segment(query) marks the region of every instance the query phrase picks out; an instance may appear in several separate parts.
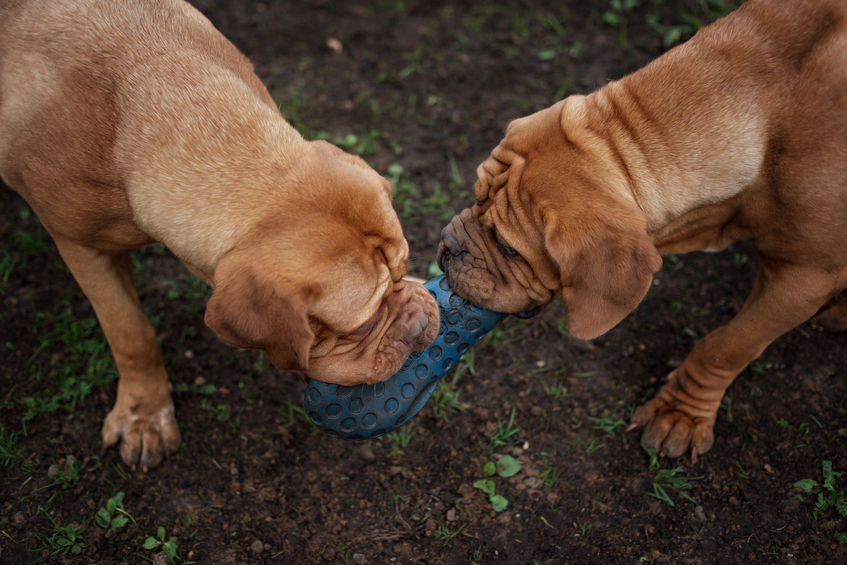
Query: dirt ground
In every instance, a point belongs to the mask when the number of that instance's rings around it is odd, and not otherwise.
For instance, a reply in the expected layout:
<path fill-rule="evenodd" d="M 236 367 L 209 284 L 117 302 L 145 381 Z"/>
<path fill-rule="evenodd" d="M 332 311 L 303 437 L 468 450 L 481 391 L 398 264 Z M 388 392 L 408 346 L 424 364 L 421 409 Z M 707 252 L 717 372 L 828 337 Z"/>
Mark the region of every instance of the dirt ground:
<path fill-rule="evenodd" d="M 745 244 L 719 254 L 669 257 L 642 305 L 613 331 L 589 344 L 566 337 L 562 304 L 553 304 L 532 320 L 507 319 L 451 376 L 423 412 L 398 433 L 366 442 L 344 442 L 316 431 L 300 410 L 304 383 L 298 375 L 273 370 L 262 356 L 219 343 L 201 321 L 207 291 L 159 246 L 137 253 L 140 296 L 157 327 L 171 376 L 184 445 L 166 464 L 144 475 L 124 467 L 116 451 L 101 449 L 100 425 L 114 398 L 116 374 L 91 310 L 32 214 L 13 192 L 0 189 L 0 345 L 0 563 L 281 563 L 290 564 L 829 563 L 847 563 L 847 521 L 834 506 L 847 513 L 847 443 L 847 340 L 806 324 L 774 343 L 730 388 L 716 426 L 717 445 L 698 462 L 654 459 L 639 446 L 637 432 L 623 433 L 632 410 L 656 391 L 666 373 L 685 356 L 695 339 L 730 319 L 739 309 L 756 273 L 756 256 Z M 727 7 L 707 0 L 442 2 L 383 0 L 374 2 L 197 0 L 195 4 L 251 59 L 287 118 L 309 138 L 324 137 L 362 156 L 395 184 L 396 205 L 412 249 L 412 274 L 428 278 L 440 230 L 447 218 L 470 202 L 475 168 L 502 136 L 506 123 L 574 92 L 587 92 L 642 65 Z M 490 473 L 489 461 L 505 468 L 520 462 L 516 475 Z"/>

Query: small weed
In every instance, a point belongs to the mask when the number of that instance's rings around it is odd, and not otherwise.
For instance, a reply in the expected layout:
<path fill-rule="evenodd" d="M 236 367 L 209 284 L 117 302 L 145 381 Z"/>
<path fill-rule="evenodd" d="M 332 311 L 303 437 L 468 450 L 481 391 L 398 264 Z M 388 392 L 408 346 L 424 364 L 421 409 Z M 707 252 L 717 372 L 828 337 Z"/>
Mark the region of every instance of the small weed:
<path fill-rule="evenodd" d="M 124 509 L 123 502 L 124 492 L 121 491 L 106 501 L 106 505 L 98 510 L 95 516 L 95 521 L 98 526 L 104 529 L 121 529 L 130 521 L 135 522 L 132 516 Z"/>
<path fill-rule="evenodd" d="M 21 454 L 21 450 L 16 447 L 17 439 L 17 433 L 13 431 L 7 432 L 5 426 L 0 426 L 0 466 L 8 467 L 13 460 L 19 458 Z"/>
<path fill-rule="evenodd" d="M 741 464 L 739 460 L 735 462 L 737 468 L 736 473 L 740 478 L 745 480 L 749 480 L 751 476 L 750 473 L 745 470 Z"/>
<path fill-rule="evenodd" d="M 417 46 L 408 57 L 406 66 L 402 69 L 401 69 L 397 75 L 398 80 L 402 81 L 416 74 L 423 74 L 424 68 L 422 63 L 424 55 L 423 46 Z"/>
<path fill-rule="evenodd" d="M 493 478 L 495 475 L 504 478 L 508 478 L 517 474 L 520 470 L 522 466 L 521 462 L 511 456 L 503 456 L 495 462 L 491 461 L 487 462 L 482 471 L 487 478 L 477 480 L 473 483 L 473 487 L 481 491 L 488 496 L 489 500 L 495 512 L 501 512 L 508 506 L 508 502 L 506 498 L 501 495 L 496 493 L 496 486 Z"/>
<path fill-rule="evenodd" d="M 56 486 L 60 486 L 65 489 L 70 488 L 78 484 L 86 467 L 86 462 L 78 463 L 77 459 L 72 455 L 68 455 L 67 457 L 55 464 L 51 465 L 48 471 L 48 475 L 53 481 L 40 489 L 47 489 Z"/>
<path fill-rule="evenodd" d="M 390 433 L 386 436 L 392 443 L 392 447 L 388 454 L 388 458 L 397 455 L 402 455 L 409 444 L 414 434 L 414 426 L 408 425 L 409 424 L 403 426 L 398 430 Z"/>
<path fill-rule="evenodd" d="M 568 389 L 560 379 L 555 378 L 551 382 L 542 384 L 546 395 L 556 399 L 562 400 L 570 396 Z"/>
<path fill-rule="evenodd" d="M 593 438 L 592 439 L 579 441 L 577 442 L 578 446 L 582 447 L 587 453 L 591 454 L 596 452 L 601 449 L 605 448 L 605 443 L 599 442 Z"/>
<path fill-rule="evenodd" d="M 453 382 L 457 381 L 459 377 L 466 372 L 472 376 L 476 374 L 475 367 L 475 359 L 474 350 L 470 349 L 460 357 L 454 372 Z"/>
<path fill-rule="evenodd" d="M 286 400 L 280 411 L 283 415 L 284 419 L 283 427 L 287 428 L 291 428 L 297 425 L 298 421 L 302 421 L 307 423 L 313 425 L 311 420 L 303 408 L 299 404 L 295 403 L 290 400 Z"/>
<path fill-rule="evenodd" d="M 50 245 L 50 237 L 40 222 L 36 222 L 34 229 L 31 231 L 20 230 L 14 233 L 15 246 L 23 254 L 23 260 L 22 264 L 26 264 L 27 260 L 33 258 L 41 256 Z M 33 213 L 27 208 L 21 210 L 21 215 L 22 219 L 26 219 Z"/>
<path fill-rule="evenodd" d="M 444 547 L 449 547 L 452 543 L 453 538 L 457 536 L 464 528 L 464 524 L 455 530 L 452 530 L 447 526 L 439 521 L 438 526 L 434 533 L 436 538 L 439 539 Z"/>
<path fill-rule="evenodd" d="M 582 537 L 587 537 L 591 534 L 593 527 L 590 523 L 584 523 L 577 519 L 574 525 L 577 530 L 578 534 Z"/>
<path fill-rule="evenodd" d="M 452 381 L 448 382 L 446 380 L 441 382 L 437 387 L 433 393 L 430 401 L 430 405 L 435 415 L 441 418 L 445 421 L 449 420 L 450 413 L 460 413 L 466 410 L 459 401 L 460 392 L 455 385 L 456 376 Z"/>
<path fill-rule="evenodd" d="M 518 440 L 514 437 L 521 431 L 520 427 L 514 424 L 515 416 L 515 408 L 512 408 L 508 422 L 499 421 L 496 428 L 492 434 L 490 439 L 489 446 L 491 451 L 501 447 L 512 447 Z"/>
<path fill-rule="evenodd" d="M 514 343 L 519 341 L 522 339 L 520 335 L 517 335 L 517 331 L 520 326 L 516 325 L 509 327 L 505 327 L 498 325 L 485 336 L 480 342 L 483 345 L 493 347 L 495 348 L 502 345 Z"/>
<path fill-rule="evenodd" d="M 714 20 L 727 14 L 736 8 L 739 3 L 734 0 L 698 0 L 700 14 L 686 13 L 681 15 L 682 22 L 668 25 L 663 24 L 660 20 L 658 14 L 652 13 L 647 15 L 646 22 L 649 27 L 662 36 L 664 47 L 669 48 L 681 42 L 687 37 L 693 34 L 708 21 Z"/>
<path fill-rule="evenodd" d="M 450 155 L 448 158 L 448 186 L 451 192 L 455 193 L 455 192 L 465 189 L 466 185 L 465 180 L 461 172 L 454 156 Z"/>
<path fill-rule="evenodd" d="M 22 420 L 27 421 L 42 413 L 50 413 L 62 409 L 73 413 L 78 405 L 96 389 L 104 388 L 116 379 L 117 373 L 108 345 L 94 317 L 78 319 L 74 316 L 71 303 L 72 297 L 68 295 L 53 313 L 37 313 L 36 318 L 37 329 L 49 328 L 47 332 L 39 336 L 40 346 L 30 357 L 28 363 L 31 368 L 31 379 L 42 382 L 41 394 L 21 398 L 17 401 L 27 409 Z M 62 362 L 52 362 L 45 368 L 39 358 L 42 352 L 50 347 L 59 347 L 61 354 L 54 357 Z"/>
<path fill-rule="evenodd" d="M 810 432 L 810 426 L 807 422 L 803 422 L 796 426 L 793 425 L 783 418 L 780 418 L 777 423 L 778 426 L 782 428 L 790 431 L 799 433 L 803 435 L 808 435 Z"/>
<path fill-rule="evenodd" d="M 212 290 L 208 285 L 198 278 L 190 274 L 185 274 L 175 279 L 167 280 L 165 283 L 168 288 L 164 296 L 169 300 L 174 301 L 179 301 L 181 305 L 186 307 L 188 312 L 191 317 L 195 317 L 199 311 L 201 311 L 211 295 Z"/>
<path fill-rule="evenodd" d="M 244 411 L 242 406 L 234 413 L 228 404 L 218 403 L 213 406 L 206 398 L 202 398 L 200 405 L 203 409 L 211 413 L 217 421 L 225 423 L 229 426 L 231 433 L 236 434 L 239 432 L 241 423 L 241 413 Z"/>
<path fill-rule="evenodd" d="M 48 512 L 44 508 L 39 506 L 38 511 L 44 514 L 52 524 L 53 528 L 49 537 L 43 537 L 44 545 L 38 548 L 39 551 L 47 551 L 51 557 L 62 555 L 79 555 L 87 547 L 87 543 L 84 538 L 85 526 L 73 524 L 65 526 L 59 526 Z"/>
<path fill-rule="evenodd" d="M 541 483 L 544 488 L 552 489 L 558 481 L 559 476 L 557 471 L 551 466 L 545 466 L 542 470 L 539 476 Z"/>
<path fill-rule="evenodd" d="M 619 435 L 616 430 L 619 428 L 626 428 L 627 424 L 625 421 L 619 419 L 615 419 L 609 416 L 604 416 L 600 417 L 589 417 L 588 419 L 595 424 L 594 427 L 595 430 L 600 430 L 610 435 L 615 436 Z M 622 433 L 620 437 L 624 437 Z"/>
<path fill-rule="evenodd" d="M 189 392 L 205 396 L 211 396 L 217 393 L 218 389 L 214 384 L 208 383 L 202 384 L 197 382 L 191 383 L 178 382 L 174 384 L 174 391 L 177 393 L 184 393 Z"/>
<path fill-rule="evenodd" d="M 666 265 L 668 270 L 672 274 L 682 269 L 684 263 L 681 258 L 677 255 L 673 255 L 664 256 L 664 265 Z"/>
<path fill-rule="evenodd" d="M 87 546 L 84 536 L 85 526 L 69 525 L 67 526 L 55 526 L 49 538 L 45 538 L 45 545 L 38 549 L 49 551 L 49 556 L 54 557 L 60 555 L 79 555 Z"/>
<path fill-rule="evenodd" d="M 749 257 L 745 254 L 735 252 L 737 253 L 733 253 L 733 265 L 736 269 L 740 270 L 744 268 L 749 262 Z"/>
<path fill-rule="evenodd" d="M 557 333 L 564 337 L 570 337 L 570 333 L 568 328 L 567 321 L 566 317 L 560 317 L 556 319 L 555 325 Z"/>
<path fill-rule="evenodd" d="M 699 480 L 703 478 L 702 476 L 692 477 L 680 475 L 684 470 L 680 467 L 675 467 L 671 469 L 662 469 L 660 466 L 660 460 L 659 456 L 645 449 L 650 456 L 649 471 L 653 474 L 652 481 L 653 491 L 647 493 L 648 495 L 668 503 L 672 507 L 676 505 L 669 493 L 675 493 L 679 496 L 697 505 L 697 502 L 686 491 L 690 490 L 693 486 L 692 481 Z"/>
<path fill-rule="evenodd" d="M 418 212 L 418 202 L 420 198 L 420 189 L 413 183 L 409 179 L 409 175 L 402 165 L 398 163 L 393 163 L 387 167 L 388 178 L 393 189 L 393 202 L 394 206 L 401 218 L 408 220 L 414 217 Z"/>
<path fill-rule="evenodd" d="M 603 22 L 618 30 L 618 39 L 621 47 L 628 47 L 627 31 L 628 27 L 628 16 L 631 11 L 640 4 L 640 0 L 610 0 L 609 5 L 609 9 L 602 14 L 602 18 Z"/>
<path fill-rule="evenodd" d="M 178 553 L 178 540 L 175 535 L 166 540 L 166 532 L 164 527 L 160 526 L 157 529 L 156 536 L 149 536 L 143 543 L 143 549 L 150 551 L 160 551 L 166 555 L 172 564 L 177 565 L 187 565 L 194 562 L 185 561 Z"/>
<path fill-rule="evenodd" d="M 18 260 L 16 256 L 11 254 L 7 247 L 0 248 L 0 296 L 4 295 L 7 288 L 12 273 L 18 265 Z"/>
<path fill-rule="evenodd" d="M 380 151 L 381 147 L 380 139 L 382 138 L 382 134 L 376 129 L 372 129 L 362 135 L 357 135 L 353 133 L 349 133 L 342 137 L 331 139 L 332 143 L 340 147 L 346 151 L 351 152 L 363 157 L 375 154 Z"/>
<path fill-rule="evenodd" d="M 847 492 L 836 489 L 836 480 L 846 473 L 833 470 L 831 461 L 824 459 L 821 463 L 822 483 L 810 478 L 800 480 L 794 483 L 794 487 L 800 489 L 804 495 L 816 495 L 816 501 L 812 516 L 817 520 L 831 508 L 835 510 L 841 516 L 847 518 Z M 803 496 L 798 493 L 798 498 L 802 500 Z"/>

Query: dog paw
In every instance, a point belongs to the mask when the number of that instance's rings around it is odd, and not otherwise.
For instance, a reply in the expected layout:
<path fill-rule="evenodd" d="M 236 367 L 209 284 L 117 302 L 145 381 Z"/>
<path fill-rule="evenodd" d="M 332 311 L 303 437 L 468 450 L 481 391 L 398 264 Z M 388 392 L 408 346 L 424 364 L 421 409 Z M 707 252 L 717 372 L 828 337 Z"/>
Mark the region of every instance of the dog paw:
<path fill-rule="evenodd" d="M 666 384 L 655 397 L 637 409 L 633 415 L 627 431 L 643 428 L 641 443 L 647 449 L 661 456 L 672 457 L 680 457 L 690 450 L 693 462 L 710 449 L 714 442 L 713 428 L 717 413 L 717 408 L 696 408 L 680 399 L 679 389 L 672 377 L 670 384 Z"/>
<path fill-rule="evenodd" d="M 136 405 L 131 408 L 117 403 L 105 419 L 102 431 L 103 444 L 108 448 L 120 442 L 120 455 L 125 464 L 135 471 L 138 467 L 144 472 L 160 464 L 164 457 L 173 453 L 180 447 L 181 437 L 175 416 L 172 402 L 168 401 L 167 406 L 155 411 L 146 411 Z"/>

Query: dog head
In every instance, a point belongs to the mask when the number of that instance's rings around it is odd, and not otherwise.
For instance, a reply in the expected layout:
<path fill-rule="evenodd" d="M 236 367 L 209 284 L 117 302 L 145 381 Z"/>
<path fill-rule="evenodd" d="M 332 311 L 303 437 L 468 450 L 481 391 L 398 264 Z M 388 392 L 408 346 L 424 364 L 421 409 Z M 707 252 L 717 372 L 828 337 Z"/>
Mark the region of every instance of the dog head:
<path fill-rule="evenodd" d="M 224 341 L 240 347 L 264 350 L 273 364 L 282 369 L 306 371 L 313 379 L 347 385 L 382 381 L 397 371 L 411 351 L 421 350 L 435 339 L 439 326 L 439 312 L 435 300 L 422 285 L 405 279 L 409 248 L 391 204 L 391 186 L 360 159 L 323 142 L 311 142 L 307 159 L 288 182 L 279 199 L 274 198 L 263 217 L 238 244 L 220 259 L 214 272 L 214 291 L 206 310 L 205 322 Z"/>
<path fill-rule="evenodd" d="M 601 139 L 585 123 L 587 109 L 585 97 L 575 95 L 542 111 L 511 122 L 504 139 L 478 168 L 474 205 L 455 216 L 443 231 L 437 258 L 453 289 L 463 297 L 495 311 L 519 313 L 548 303 L 561 293 L 567 312 L 569 331 L 577 338 L 590 339 L 608 331 L 636 307 L 649 288 L 653 273 L 661 267 L 661 258 L 646 233 L 646 219 L 631 196 L 625 175 Z"/>

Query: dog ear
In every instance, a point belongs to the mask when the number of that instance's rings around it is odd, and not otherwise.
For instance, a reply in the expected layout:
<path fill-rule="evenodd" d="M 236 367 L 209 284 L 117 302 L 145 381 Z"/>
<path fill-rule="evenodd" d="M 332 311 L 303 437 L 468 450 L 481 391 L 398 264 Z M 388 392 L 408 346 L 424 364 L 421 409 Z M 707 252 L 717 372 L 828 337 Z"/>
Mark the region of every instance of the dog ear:
<path fill-rule="evenodd" d="M 584 227 L 590 225 L 597 227 L 590 232 L 580 232 L 560 219 L 547 220 L 545 237 L 548 254 L 558 266 L 569 331 L 575 338 L 592 339 L 612 329 L 638 305 L 649 289 L 654 273 L 661 268 L 663 260 L 643 229 L 616 227 L 589 222 L 574 222 Z"/>
<path fill-rule="evenodd" d="M 309 352 L 315 337 L 308 322 L 307 311 L 320 290 L 316 285 L 298 287 L 274 284 L 263 278 L 250 264 L 233 257 L 225 256 L 219 263 L 215 273 L 215 290 L 207 305 L 204 321 L 222 341 L 238 347 L 263 350 L 276 367 L 286 370 L 308 370 Z"/>

